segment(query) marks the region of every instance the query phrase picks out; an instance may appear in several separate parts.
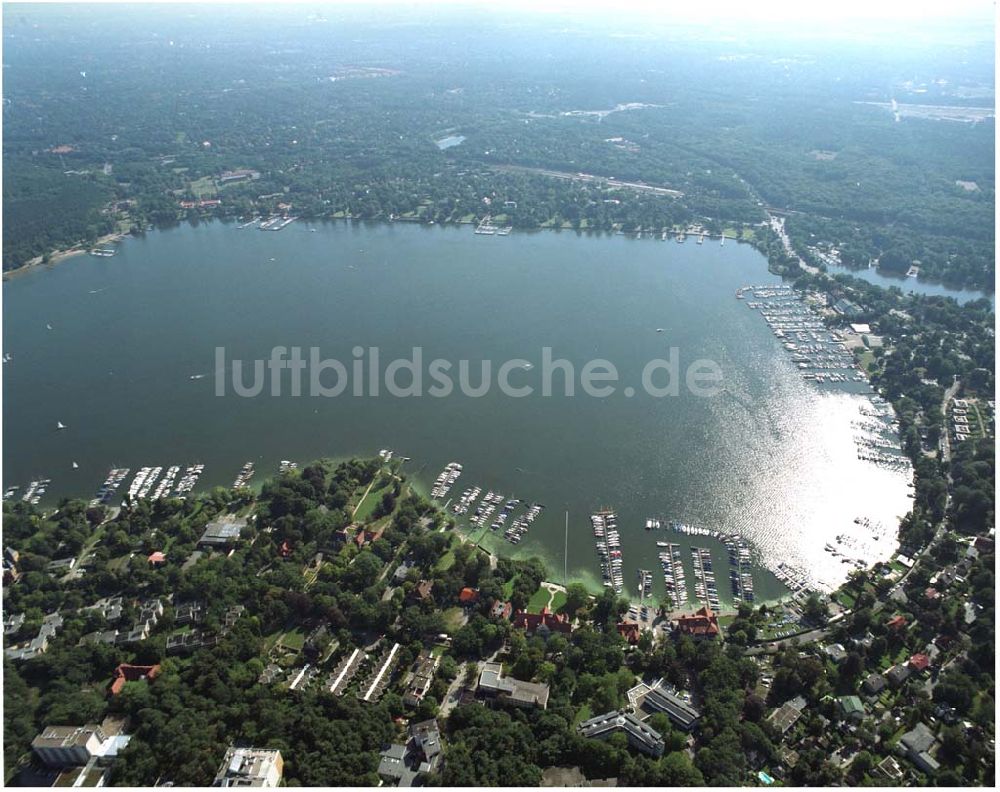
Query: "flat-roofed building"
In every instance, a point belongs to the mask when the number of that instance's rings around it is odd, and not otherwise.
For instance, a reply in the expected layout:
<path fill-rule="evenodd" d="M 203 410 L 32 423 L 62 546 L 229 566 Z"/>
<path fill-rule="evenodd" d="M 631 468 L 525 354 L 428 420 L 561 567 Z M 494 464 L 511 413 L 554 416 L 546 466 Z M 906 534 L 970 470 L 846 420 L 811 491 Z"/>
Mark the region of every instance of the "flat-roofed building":
<path fill-rule="evenodd" d="M 797 722 L 806 706 L 805 700 L 802 696 L 798 696 L 786 702 L 768 716 L 768 721 L 772 723 L 777 730 L 783 735 Z"/>
<path fill-rule="evenodd" d="M 32 742 L 32 750 L 41 762 L 51 767 L 61 767 L 85 765 L 93 756 L 97 755 L 106 738 L 99 725 L 93 724 L 82 726 L 47 726 Z"/>
<path fill-rule="evenodd" d="M 208 523 L 198 543 L 199 546 L 218 547 L 231 547 L 236 545 L 240 538 L 241 533 L 247 524 L 246 518 L 228 515 L 223 515 Z"/>
<path fill-rule="evenodd" d="M 629 744 L 642 752 L 655 757 L 662 756 L 665 746 L 663 738 L 656 730 L 640 721 L 634 714 L 626 711 L 612 711 L 580 723 L 578 729 L 583 736 L 592 739 L 607 739 L 617 732 L 625 733 Z"/>
<path fill-rule="evenodd" d="M 541 683 L 527 682 L 504 676 L 501 663 L 487 662 L 484 666 L 479 679 L 478 690 L 486 694 L 525 708 L 539 707 L 546 710 L 549 694 L 549 686 Z"/>
<path fill-rule="evenodd" d="M 696 727 L 701 713 L 687 701 L 671 691 L 657 687 L 648 691 L 642 699 L 642 706 L 653 711 L 665 713 L 675 725 L 685 731 L 691 731 Z"/>
<path fill-rule="evenodd" d="M 283 770 L 283 761 L 280 751 L 274 749 L 230 747 L 226 753 L 222 764 L 213 782 L 213 786 L 222 787 L 277 787 L 281 781 Z"/>

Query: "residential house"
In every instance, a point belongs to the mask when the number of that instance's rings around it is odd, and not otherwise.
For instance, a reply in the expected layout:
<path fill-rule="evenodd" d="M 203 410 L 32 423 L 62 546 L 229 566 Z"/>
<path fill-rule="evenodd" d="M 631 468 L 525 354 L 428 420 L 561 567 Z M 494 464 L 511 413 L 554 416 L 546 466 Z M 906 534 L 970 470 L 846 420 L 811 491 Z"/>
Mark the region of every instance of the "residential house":
<path fill-rule="evenodd" d="M 928 669 L 931 664 L 930 658 L 925 653 L 916 653 L 909 658 L 908 664 L 912 671 L 919 673 Z"/>
<path fill-rule="evenodd" d="M 846 648 L 841 643 L 834 643 L 824 647 L 824 652 L 833 662 L 838 664 L 846 658 L 847 654 Z"/>
<path fill-rule="evenodd" d="M 636 622 L 626 620 L 617 624 L 617 630 L 622 637 L 628 644 L 633 646 L 639 643 L 641 635 L 641 626 Z"/>
<path fill-rule="evenodd" d="M 798 696 L 786 702 L 780 707 L 773 711 L 767 720 L 784 736 L 799 719 L 806 706 L 805 699 L 801 696 Z"/>
<path fill-rule="evenodd" d="M 887 682 L 886 677 L 879 673 L 872 673 L 867 677 L 862 685 L 863 692 L 874 696 L 880 694 L 885 689 Z"/>
<path fill-rule="evenodd" d="M 888 669 L 885 675 L 892 686 L 897 687 L 901 686 L 909 677 L 911 673 L 910 668 L 905 664 L 897 664 Z"/>
<path fill-rule="evenodd" d="M 849 720 L 856 722 L 863 720 L 866 714 L 865 708 L 861 700 L 858 696 L 843 696 L 838 699 L 839 708 L 842 714 Z"/>
<path fill-rule="evenodd" d="M 905 629 L 907 624 L 907 621 L 905 617 L 901 615 L 896 615 L 887 621 L 885 626 L 890 630 L 895 632 L 899 632 Z"/>
<path fill-rule="evenodd" d="M 435 671 L 439 661 L 430 650 L 424 649 L 419 654 L 411 669 L 410 677 L 407 683 L 403 701 L 406 706 L 415 707 L 422 701 L 433 683 Z"/>
<path fill-rule="evenodd" d="M 411 597 L 419 601 L 427 601 L 432 600 L 431 594 L 433 589 L 433 581 L 427 580 L 420 580 L 412 591 Z"/>
<path fill-rule="evenodd" d="M 903 734 L 899 741 L 899 747 L 906 757 L 924 772 L 936 772 L 939 766 L 938 762 L 931 754 L 937 742 L 935 735 L 931 729 L 921 722 L 916 725 L 912 730 Z"/>
<path fill-rule="evenodd" d="M 513 611 L 511 603 L 500 600 L 495 600 L 491 606 L 491 617 L 501 620 L 509 620 Z"/>
<path fill-rule="evenodd" d="M 414 752 L 420 760 L 419 771 L 424 772 L 430 772 L 437 768 L 442 754 L 442 742 L 439 728 L 436 719 L 431 719 L 410 725 L 409 732 Z"/>
<path fill-rule="evenodd" d="M 377 773 L 382 781 L 391 785 L 398 785 L 404 779 L 413 775 L 405 763 L 407 751 L 405 745 L 393 744 L 381 752 Z"/>
<path fill-rule="evenodd" d="M 459 594 L 459 601 L 463 606 L 468 607 L 473 605 L 479 601 L 479 594 L 478 590 L 470 587 L 463 587 Z"/>

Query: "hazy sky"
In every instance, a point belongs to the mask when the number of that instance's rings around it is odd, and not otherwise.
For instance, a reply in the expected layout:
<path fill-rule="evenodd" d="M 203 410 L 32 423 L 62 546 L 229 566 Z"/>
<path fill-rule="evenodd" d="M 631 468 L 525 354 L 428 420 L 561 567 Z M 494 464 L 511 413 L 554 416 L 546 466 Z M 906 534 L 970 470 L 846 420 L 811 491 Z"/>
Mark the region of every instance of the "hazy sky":
<path fill-rule="evenodd" d="M 432 5 L 443 6 L 486 6 L 501 10 L 520 10 L 526 12 L 573 12 L 585 11 L 640 12 L 647 16 L 680 21 L 702 21 L 740 18 L 762 20 L 783 20 L 809 22 L 829 20 L 885 20 L 916 21 L 922 19 L 943 19 L 971 18 L 993 20 L 995 13 L 995 3 L 988 0 L 836 0 L 824 2 L 817 0 L 506 0 L 498 4 L 491 0 L 417 0 L 411 7 Z M 399 5 L 399 0 L 368 0 L 381 5 Z"/>

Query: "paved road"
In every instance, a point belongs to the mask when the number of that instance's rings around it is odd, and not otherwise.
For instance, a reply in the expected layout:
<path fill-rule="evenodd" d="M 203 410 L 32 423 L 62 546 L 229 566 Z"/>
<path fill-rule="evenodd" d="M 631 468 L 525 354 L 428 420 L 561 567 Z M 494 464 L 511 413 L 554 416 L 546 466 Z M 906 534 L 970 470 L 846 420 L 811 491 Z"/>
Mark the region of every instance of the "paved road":
<path fill-rule="evenodd" d="M 941 411 L 944 418 L 944 430 L 941 439 L 941 445 L 943 458 L 946 463 L 950 461 L 951 457 L 950 437 L 949 426 L 947 419 L 947 406 L 954 397 L 960 385 L 960 380 L 955 380 L 951 386 L 946 391 L 941 404 Z"/>

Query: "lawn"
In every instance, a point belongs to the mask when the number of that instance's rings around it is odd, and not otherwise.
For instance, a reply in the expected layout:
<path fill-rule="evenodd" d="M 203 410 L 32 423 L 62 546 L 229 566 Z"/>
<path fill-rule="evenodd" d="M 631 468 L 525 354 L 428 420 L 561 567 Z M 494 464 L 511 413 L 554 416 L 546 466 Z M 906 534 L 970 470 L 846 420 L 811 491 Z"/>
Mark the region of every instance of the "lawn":
<path fill-rule="evenodd" d="M 379 505 L 384 494 L 392 490 L 392 481 L 388 480 L 383 486 L 377 488 L 373 487 L 359 504 L 354 516 L 355 522 L 363 522 L 369 519 Z"/>
<path fill-rule="evenodd" d="M 540 613 L 543 607 L 548 605 L 550 597 L 550 593 L 548 589 L 540 587 L 530 599 L 527 607 L 528 613 Z"/>
<path fill-rule="evenodd" d="M 306 637 L 305 633 L 301 629 L 297 628 L 287 633 L 280 639 L 280 643 L 284 646 L 295 651 L 301 651 L 304 645 Z"/>
<path fill-rule="evenodd" d="M 199 199 L 208 197 L 211 198 L 217 196 L 217 191 L 215 187 L 214 180 L 207 176 L 191 182 L 190 187 L 191 192 Z"/>
<path fill-rule="evenodd" d="M 445 572 L 453 566 L 455 562 L 455 555 L 453 551 L 449 549 L 434 565 L 434 572 Z"/>
<path fill-rule="evenodd" d="M 464 613 L 462 608 L 455 606 L 444 611 L 443 615 L 446 626 L 446 632 L 451 634 L 457 631 L 462 625 Z"/>

